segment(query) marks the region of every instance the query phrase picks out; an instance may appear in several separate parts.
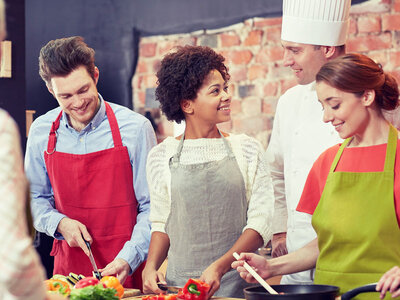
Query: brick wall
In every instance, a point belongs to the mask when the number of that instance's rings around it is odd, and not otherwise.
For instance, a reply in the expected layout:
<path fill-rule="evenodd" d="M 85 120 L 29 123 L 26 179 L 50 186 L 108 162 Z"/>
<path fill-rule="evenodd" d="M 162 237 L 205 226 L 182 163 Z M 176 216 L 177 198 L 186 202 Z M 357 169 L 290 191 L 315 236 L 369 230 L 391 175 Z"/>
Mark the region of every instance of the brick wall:
<path fill-rule="evenodd" d="M 238 133 L 245 133 L 256 138 L 266 147 L 270 136 L 276 106 L 279 96 L 296 83 L 294 76 L 290 70 L 282 65 L 283 52 L 280 42 L 281 18 L 270 18 L 266 19 L 256 18 L 226 28 L 182 34 L 141 38 L 140 46 L 140 54 L 135 75 L 132 80 L 135 110 L 141 112 L 150 111 L 158 126 L 157 132 L 159 140 L 173 134 L 173 125 L 164 118 L 157 108 L 159 103 L 154 101 L 154 90 L 156 86 L 156 80 L 155 73 L 162 57 L 175 46 L 188 44 L 193 45 L 207 45 L 226 57 L 231 76 L 230 89 L 232 96 L 232 121 L 221 124 L 220 128 L 229 132 Z M 372 0 L 351 7 L 351 22 L 347 45 L 347 52 L 360 52 L 368 55 L 382 64 L 383 68 L 393 74 L 400 81 L 400 0 Z"/>

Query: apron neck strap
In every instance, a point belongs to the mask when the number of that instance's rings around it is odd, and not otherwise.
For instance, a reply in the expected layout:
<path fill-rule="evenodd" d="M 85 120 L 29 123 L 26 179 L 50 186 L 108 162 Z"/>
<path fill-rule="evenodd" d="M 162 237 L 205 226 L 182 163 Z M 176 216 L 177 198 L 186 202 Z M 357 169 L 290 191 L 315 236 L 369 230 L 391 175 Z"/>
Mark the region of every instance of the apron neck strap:
<path fill-rule="evenodd" d="M 388 143 L 387 146 L 385 162 L 384 171 L 394 171 L 395 160 L 397 144 L 398 137 L 398 133 L 396 128 L 391 124 L 389 124 L 390 128 L 389 129 Z"/>
<path fill-rule="evenodd" d="M 330 169 L 329 173 L 333 173 L 335 170 L 339 160 L 344 150 L 344 149 L 348 144 L 351 141 L 352 137 L 351 137 L 344 140 L 339 149 L 335 157 Z"/>
<path fill-rule="evenodd" d="M 389 130 L 388 141 L 387 145 L 385 163 L 384 167 L 384 171 L 394 171 L 394 168 L 396 152 L 397 145 L 398 135 L 397 129 L 391 124 L 388 125 L 390 125 Z M 350 137 L 345 140 L 341 145 L 335 157 L 330 169 L 330 173 L 333 173 L 335 170 L 339 160 L 343 152 L 345 147 L 346 147 L 353 137 Z"/>
<path fill-rule="evenodd" d="M 121 147 L 122 145 L 122 141 L 117 121 L 115 115 L 110 106 L 106 101 L 104 101 L 106 109 L 106 114 L 109 121 L 110 126 L 112 134 L 114 145 L 114 147 Z M 46 152 L 47 154 L 51 154 L 55 152 L 57 139 L 57 131 L 59 127 L 60 123 L 60 121 L 63 111 L 61 110 L 58 116 L 54 122 L 53 122 L 50 130 L 47 148 Z"/>
<path fill-rule="evenodd" d="M 110 126 L 112 134 L 113 139 L 114 147 L 121 147 L 122 145 L 122 141 L 120 133 L 118 124 L 114 113 L 112 109 L 109 104 L 105 101 L 104 101 L 106 109 L 106 114 L 109 121 Z"/>
<path fill-rule="evenodd" d="M 59 128 L 61 116 L 62 116 L 63 111 L 61 110 L 58 116 L 54 122 L 53 122 L 50 130 L 47 148 L 46 152 L 47 154 L 51 154 L 55 152 L 57 137 L 56 133 L 58 128 Z"/>

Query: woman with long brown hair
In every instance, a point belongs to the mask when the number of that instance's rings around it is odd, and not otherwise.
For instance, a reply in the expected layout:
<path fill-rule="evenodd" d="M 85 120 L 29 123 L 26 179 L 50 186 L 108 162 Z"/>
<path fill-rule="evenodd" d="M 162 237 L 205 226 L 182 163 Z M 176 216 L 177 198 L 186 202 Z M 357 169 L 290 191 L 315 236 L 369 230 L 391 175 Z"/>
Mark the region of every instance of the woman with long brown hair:
<path fill-rule="evenodd" d="M 400 235 L 400 159 L 399 132 L 383 117 L 382 110 L 394 110 L 399 104 L 399 92 L 396 80 L 371 59 L 361 54 L 348 54 L 328 62 L 321 68 L 316 77 L 316 88 L 319 100 L 324 111 L 324 122 L 330 122 L 335 128 L 344 142 L 328 149 L 315 162 L 308 176 L 297 211 L 312 214 L 312 223 L 318 237 L 301 249 L 288 255 L 267 261 L 251 254 L 241 254 L 242 261 L 231 264 L 248 281 L 253 282 L 252 278 L 242 267 L 244 260 L 257 269 L 264 278 L 280 274 L 287 274 L 316 267 L 315 283 L 322 284 L 339 285 L 341 293 L 361 285 L 379 281 L 377 287 L 382 300 L 388 290 L 393 297 L 400 296 L 400 269 L 392 266 L 400 264 L 400 251 L 399 247 Z M 373 294 L 367 294 L 362 299 L 375 299 Z"/>

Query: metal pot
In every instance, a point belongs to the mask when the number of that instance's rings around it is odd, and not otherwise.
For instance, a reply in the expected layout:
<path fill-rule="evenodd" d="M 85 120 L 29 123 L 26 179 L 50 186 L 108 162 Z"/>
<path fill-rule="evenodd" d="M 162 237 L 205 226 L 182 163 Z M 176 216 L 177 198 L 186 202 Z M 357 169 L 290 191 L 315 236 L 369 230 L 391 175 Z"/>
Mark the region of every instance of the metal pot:
<path fill-rule="evenodd" d="M 335 300 L 338 296 L 340 287 L 328 285 L 318 285 L 271 285 L 278 293 L 285 293 L 283 294 L 270 294 L 261 286 L 249 287 L 244 289 L 244 293 L 246 300 L 268 300 L 272 299 L 297 300 Z M 345 293 L 337 299 L 348 300 L 361 293 L 368 292 L 376 292 L 376 284 L 370 284 L 356 288 Z"/>

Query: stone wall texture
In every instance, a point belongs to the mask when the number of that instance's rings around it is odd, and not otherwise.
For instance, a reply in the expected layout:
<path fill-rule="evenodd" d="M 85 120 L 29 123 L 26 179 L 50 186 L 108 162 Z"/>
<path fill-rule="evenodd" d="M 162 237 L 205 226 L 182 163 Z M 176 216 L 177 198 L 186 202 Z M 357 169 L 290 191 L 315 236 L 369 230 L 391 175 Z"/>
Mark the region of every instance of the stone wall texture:
<path fill-rule="evenodd" d="M 155 36 L 142 38 L 140 42 L 140 52 L 136 72 L 132 80 L 135 110 L 142 113 L 150 112 L 158 125 L 157 134 L 160 142 L 167 136 L 173 135 L 173 124 L 167 121 L 157 108 L 159 103 L 154 101 L 154 90 L 156 86 L 156 71 L 163 56 L 179 45 L 202 45 L 209 46 L 224 56 L 231 75 L 230 90 L 232 97 L 231 111 L 232 115 L 231 121 L 219 125 L 222 130 L 235 133 L 245 133 L 258 139 L 266 149 L 272 128 L 276 105 L 280 95 L 297 83 L 290 69 L 283 66 L 283 50 L 280 42 L 281 18 L 254 18 L 232 26 L 215 30 L 200 31 L 189 33 L 164 36 Z M 400 0 L 371 0 L 351 7 L 351 21 L 347 44 L 347 52 L 359 52 L 368 55 L 378 62 L 400 82 Z"/>

